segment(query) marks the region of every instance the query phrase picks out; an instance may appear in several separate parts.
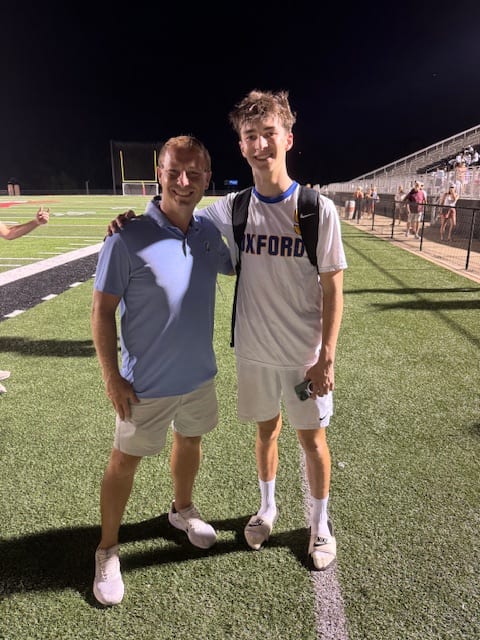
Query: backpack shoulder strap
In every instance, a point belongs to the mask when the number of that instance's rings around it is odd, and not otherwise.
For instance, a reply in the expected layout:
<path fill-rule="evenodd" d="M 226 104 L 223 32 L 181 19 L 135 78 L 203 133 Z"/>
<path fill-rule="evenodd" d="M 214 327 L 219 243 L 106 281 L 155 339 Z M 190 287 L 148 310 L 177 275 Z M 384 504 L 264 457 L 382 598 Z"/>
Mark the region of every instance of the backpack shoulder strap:
<path fill-rule="evenodd" d="M 241 268 L 241 247 L 244 235 L 248 214 L 248 209 L 252 191 L 252 186 L 237 193 L 233 200 L 232 207 L 232 223 L 234 238 L 238 248 L 238 258 L 235 266 L 236 274 L 236 278 L 232 308 L 231 329 L 231 337 L 230 346 L 234 347 L 234 330 L 236 314 L 236 306 L 238 291 L 238 287 Z"/>
<path fill-rule="evenodd" d="M 241 248 L 241 244 L 243 240 L 248 214 L 248 208 L 252 191 L 252 186 L 237 193 L 233 200 L 232 207 L 232 222 L 234 238 L 239 250 L 238 255 L 237 266 L 240 262 Z"/>
<path fill-rule="evenodd" d="M 319 216 L 319 195 L 318 191 L 312 188 L 301 185 L 298 198 L 298 220 L 303 242 L 309 258 L 313 266 L 317 267 L 317 257 L 316 253 L 318 240 Z"/>

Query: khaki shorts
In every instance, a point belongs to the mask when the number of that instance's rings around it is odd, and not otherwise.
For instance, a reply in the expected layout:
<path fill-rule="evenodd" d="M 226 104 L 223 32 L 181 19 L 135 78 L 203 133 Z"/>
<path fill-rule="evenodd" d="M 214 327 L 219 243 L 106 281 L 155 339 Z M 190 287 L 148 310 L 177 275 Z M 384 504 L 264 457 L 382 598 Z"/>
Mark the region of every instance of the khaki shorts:
<path fill-rule="evenodd" d="M 251 421 L 260 422 L 267 421 L 275 417 L 281 410 L 281 403 L 283 399 L 288 418 L 293 427 L 298 430 L 315 429 L 328 426 L 333 412 L 333 396 L 331 392 L 325 396 L 312 398 L 302 401 L 297 397 L 294 387 L 304 379 L 305 373 L 309 367 L 294 369 L 279 369 L 243 361 L 237 358 L 238 394 L 238 416 L 241 421 Z"/>
<path fill-rule="evenodd" d="M 183 436 L 190 437 L 201 436 L 211 431 L 216 425 L 218 421 L 218 405 L 214 381 L 210 380 L 199 388 L 185 395 L 161 398 L 140 398 L 140 403 L 131 405 L 131 417 L 122 421 L 117 414 L 114 447 L 124 453 L 135 456 L 149 456 L 156 455 L 162 451 L 165 446 L 168 428 L 171 424 L 173 429 Z"/>

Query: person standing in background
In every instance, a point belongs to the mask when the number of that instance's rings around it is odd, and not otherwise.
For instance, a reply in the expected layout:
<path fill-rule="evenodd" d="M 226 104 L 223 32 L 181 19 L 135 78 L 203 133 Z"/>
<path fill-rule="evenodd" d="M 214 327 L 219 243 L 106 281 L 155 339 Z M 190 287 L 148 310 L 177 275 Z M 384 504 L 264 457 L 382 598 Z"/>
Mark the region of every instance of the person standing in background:
<path fill-rule="evenodd" d="M 21 237 L 29 233 L 39 226 L 49 223 L 50 209 L 41 207 L 37 212 L 35 217 L 31 221 L 19 224 L 5 224 L 0 221 L 0 237 L 10 241 Z M 4 380 L 10 378 L 11 372 L 9 371 L 4 370 L 0 372 L 0 380 Z M 4 385 L 0 383 L 0 394 L 5 393 L 7 391 Z"/>
<path fill-rule="evenodd" d="M 357 219 L 358 222 L 361 219 L 363 203 L 364 201 L 364 196 L 362 188 L 358 186 L 353 195 L 355 203 L 355 207 L 352 219 Z"/>
<path fill-rule="evenodd" d="M 20 195 L 20 186 L 17 179 L 15 177 L 11 177 L 8 181 L 7 183 L 7 187 L 8 195 L 11 196 L 15 196 Z"/>
<path fill-rule="evenodd" d="M 395 225 L 395 220 L 398 220 L 399 227 L 404 217 L 405 206 L 404 201 L 406 194 L 404 190 L 402 185 L 399 185 L 396 193 L 394 197 L 395 207 L 395 214 L 394 218 L 393 225 Z"/>
<path fill-rule="evenodd" d="M 371 210 L 371 216 L 373 217 L 375 213 L 376 206 L 380 200 L 380 198 L 378 194 L 377 187 L 373 185 L 372 187 L 371 194 L 371 206 L 370 204 Z"/>
<path fill-rule="evenodd" d="M 452 234 L 456 226 L 456 204 L 459 197 L 454 184 L 451 184 L 447 192 L 443 194 L 439 204 L 440 204 L 440 238 L 443 242 L 445 229 L 448 226 L 448 232 L 447 241 L 452 241 Z"/>
<path fill-rule="evenodd" d="M 427 200 L 426 193 L 423 188 L 423 183 L 416 181 L 413 188 L 410 191 L 405 198 L 406 207 L 408 215 L 407 224 L 407 229 L 404 236 L 408 237 L 411 229 L 413 231 L 415 239 L 420 239 L 419 230 L 419 225 L 422 218 Z"/>

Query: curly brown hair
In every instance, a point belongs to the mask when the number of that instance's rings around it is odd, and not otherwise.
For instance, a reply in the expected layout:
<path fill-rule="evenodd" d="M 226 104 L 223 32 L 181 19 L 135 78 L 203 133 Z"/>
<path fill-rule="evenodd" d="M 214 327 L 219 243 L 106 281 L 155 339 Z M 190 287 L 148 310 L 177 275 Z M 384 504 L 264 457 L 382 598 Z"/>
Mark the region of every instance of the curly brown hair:
<path fill-rule="evenodd" d="M 278 116 L 281 123 L 287 132 L 291 132 L 296 120 L 296 115 L 291 109 L 288 98 L 289 94 L 288 91 L 280 91 L 276 92 L 270 91 L 252 90 L 236 105 L 229 115 L 229 120 L 236 133 L 240 136 L 241 128 L 246 124 L 257 119 L 262 119 L 272 116 Z"/>

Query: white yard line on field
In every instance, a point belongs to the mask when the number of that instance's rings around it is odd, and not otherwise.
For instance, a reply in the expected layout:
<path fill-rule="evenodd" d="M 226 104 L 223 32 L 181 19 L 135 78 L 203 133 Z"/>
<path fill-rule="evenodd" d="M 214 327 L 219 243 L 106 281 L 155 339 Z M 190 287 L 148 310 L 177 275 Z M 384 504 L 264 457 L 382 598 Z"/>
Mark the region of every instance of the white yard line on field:
<path fill-rule="evenodd" d="M 348 631 L 343 599 L 337 575 L 336 564 L 325 571 L 312 570 L 310 575 L 312 580 L 315 594 L 315 613 L 317 640 L 349 640 Z M 300 461 L 302 473 L 302 488 L 304 496 L 305 517 L 308 527 L 310 518 L 310 493 L 306 475 L 305 456 L 300 448 Z M 307 549 L 308 542 L 306 539 L 305 548 Z M 337 540 L 337 546 L 340 541 L 341 549 L 341 541 Z"/>

